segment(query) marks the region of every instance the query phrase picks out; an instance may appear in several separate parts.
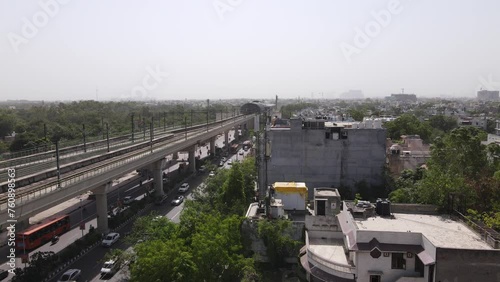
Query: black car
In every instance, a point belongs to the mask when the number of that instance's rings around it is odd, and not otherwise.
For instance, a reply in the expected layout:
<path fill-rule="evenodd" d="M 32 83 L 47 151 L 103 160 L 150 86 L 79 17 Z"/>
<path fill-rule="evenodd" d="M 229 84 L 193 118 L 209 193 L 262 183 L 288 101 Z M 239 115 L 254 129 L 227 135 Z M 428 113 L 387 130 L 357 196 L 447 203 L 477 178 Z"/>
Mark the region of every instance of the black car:
<path fill-rule="evenodd" d="M 155 203 L 155 205 L 162 205 L 167 199 L 168 198 L 167 195 L 163 195 L 163 196 L 156 198 Z"/>

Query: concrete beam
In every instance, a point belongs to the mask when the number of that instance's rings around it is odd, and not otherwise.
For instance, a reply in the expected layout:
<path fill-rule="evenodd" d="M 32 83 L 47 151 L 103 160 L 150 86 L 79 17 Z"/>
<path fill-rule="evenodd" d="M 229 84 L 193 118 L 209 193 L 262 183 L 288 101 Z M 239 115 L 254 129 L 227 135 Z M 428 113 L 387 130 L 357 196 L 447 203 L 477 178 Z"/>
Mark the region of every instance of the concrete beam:
<path fill-rule="evenodd" d="M 164 158 L 153 163 L 152 167 L 154 182 L 155 195 L 156 197 L 160 197 L 164 195 L 165 194 L 163 188 L 163 170 L 166 164 L 166 162 Z"/>
<path fill-rule="evenodd" d="M 111 187 L 111 182 L 109 182 L 93 190 L 93 192 L 96 196 L 97 221 L 97 230 L 102 233 L 107 234 L 109 230 L 108 223 L 108 219 L 107 214 L 108 216 L 107 194 Z"/>
<path fill-rule="evenodd" d="M 211 138 L 210 139 L 210 145 L 209 149 L 210 151 L 210 155 L 213 156 L 215 155 L 215 142 L 217 137 L 216 136 Z"/>
<path fill-rule="evenodd" d="M 227 152 L 229 152 L 229 130 L 225 131 L 224 130 L 225 150 Z"/>
<path fill-rule="evenodd" d="M 189 171 L 193 173 L 194 172 L 196 171 L 196 163 L 195 154 L 196 146 L 192 146 L 188 151 Z"/>

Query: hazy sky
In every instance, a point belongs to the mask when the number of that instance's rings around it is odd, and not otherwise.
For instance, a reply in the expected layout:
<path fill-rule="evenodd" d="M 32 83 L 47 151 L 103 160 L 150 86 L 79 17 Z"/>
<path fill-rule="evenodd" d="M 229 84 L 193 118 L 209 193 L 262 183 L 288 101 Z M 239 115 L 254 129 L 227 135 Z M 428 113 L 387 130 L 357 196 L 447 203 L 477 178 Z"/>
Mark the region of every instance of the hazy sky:
<path fill-rule="evenodd" d="M 404 87 L 406 93 L 414 93 L 420 96 L 472 96 L 480 88 L 500 89 L 500 0 L 467 1 L 435 0 L 366 1 L 304 0 L 188 0 L 164 1 L 84 0 L 50 0 L 32 1 L 0 0 L 0 99 L 61 100 L 96 99 L 96 87 L 99 100 L 122 99 L 197 99 L 252 98 L 294 97 L 336 98 L 349 89 L 361 89 L 366 97 L 383 96 L 398 92 Z"/>

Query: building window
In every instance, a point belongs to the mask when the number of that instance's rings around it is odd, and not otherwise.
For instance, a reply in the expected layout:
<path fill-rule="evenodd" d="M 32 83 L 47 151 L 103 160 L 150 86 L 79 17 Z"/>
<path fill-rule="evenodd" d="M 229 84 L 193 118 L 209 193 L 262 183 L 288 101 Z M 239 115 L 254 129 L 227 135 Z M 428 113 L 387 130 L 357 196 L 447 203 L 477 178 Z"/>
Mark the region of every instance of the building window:
<path fill-rule="evenodd" d="M 378 258 L 380 257 L 382 253 L 376 248 L 374 249 L 370 252 L 370 255 L 374 258 Z"/>
<path fill-rule="evenodd" d="M 406 262 L 404 258 L 404 253 L 392 253 L 392 269 L 406 269 Z"/>
<path fill-rule="evenodd" d="M 379 275 L 370 275 L 370 282 L 381 282 L 381 276 Z"/>

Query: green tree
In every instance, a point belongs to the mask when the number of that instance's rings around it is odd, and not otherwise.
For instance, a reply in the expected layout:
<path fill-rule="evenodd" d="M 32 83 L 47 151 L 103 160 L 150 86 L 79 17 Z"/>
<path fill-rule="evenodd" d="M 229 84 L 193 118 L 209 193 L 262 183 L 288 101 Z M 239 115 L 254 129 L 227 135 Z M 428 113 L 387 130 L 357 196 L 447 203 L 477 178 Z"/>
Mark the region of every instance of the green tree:
<path fill-rule="evenodd" d="M 192 254 L 187 246 L 185 246 L 184 240 L 180 238 L 172 238 L 166 241 L 160 240 L 154 240 L 139 244 L 135 248 L 137 259 L 131 266 L 131 281 L 135 281 L 139 282 L 146 281 L 156 282 L 167 281 L 196 281 L 196 275 L 198 272 L 198 266 L 194 263 Z"/>
<path fill-rule="evenodd" d="M 450 132 L 453 129 L 458 127 L 457 119 L 453 116 L 435 115 L 436 116 L 431 116 L 429 119 L 429 123 L 432 128 L 438 129 L 446 133 Z"/>
<path fill-rule="evenodd" d="M 394 140 L 399 140 L 402 135 L 419 135 L 424 142 L 429 143 L 432 131 L 432 129 L 429 124 L 420 121 L 416 116 L 409 114 L 404 114 L 394 120 L 385 123 L 384 126 L 387 130 L 387 136 Z"/>
<path fill-rule="evenodd" d="M 285 258 L 289 256 L 294 256 L 298 255 L 298 251 L 302 243 L 293 239 L 289 234 L 291 230 L 291 222 L 284 219 L 279 219 L 275 220 L 260 220 L 258 223 L 258 231 L 259 237 L 263 239 L 267 254 L 271 264 L 274 267 L 279 267 L 285 265 Z"/>
<path fill-rule="evenodd" d="M 348 110 L 349 115 L 356 121 L 362 121 L 365 116 L 365 111 L 362 109 L 357 109 L 353 108 L 353 109 Z"/>

